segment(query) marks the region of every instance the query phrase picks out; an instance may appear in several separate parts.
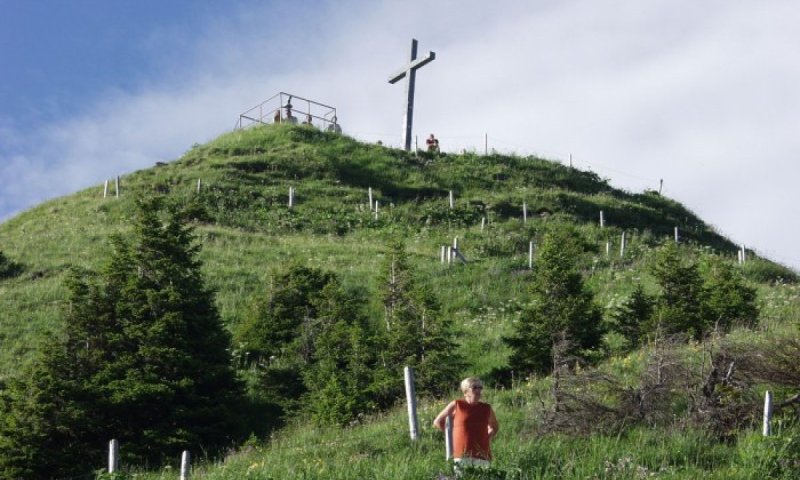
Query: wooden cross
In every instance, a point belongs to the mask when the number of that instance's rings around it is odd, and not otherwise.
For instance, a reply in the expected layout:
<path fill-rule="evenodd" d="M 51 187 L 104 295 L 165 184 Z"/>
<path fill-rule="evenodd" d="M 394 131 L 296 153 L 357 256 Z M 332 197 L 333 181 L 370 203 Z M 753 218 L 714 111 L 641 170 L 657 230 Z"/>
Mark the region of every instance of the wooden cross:
<path fill-rule="evenodd" d="M 389 77 L 389 83 L 394 84 L 405 77 L 407 79 L 406 84 L 407 101 L 406 110 L 404 117 L 403 143 L 406 151 L 411 151 L 411 141 L 413 114 L 415 83 L 416 70 L 422 67 L 435 59 L 435 53 L 431 51 L 423 58 L 417 59 L 417 47 L 418 43 L 416 39 L 412 39 L 411 53 L 409 63 L 398 72 Z"/>

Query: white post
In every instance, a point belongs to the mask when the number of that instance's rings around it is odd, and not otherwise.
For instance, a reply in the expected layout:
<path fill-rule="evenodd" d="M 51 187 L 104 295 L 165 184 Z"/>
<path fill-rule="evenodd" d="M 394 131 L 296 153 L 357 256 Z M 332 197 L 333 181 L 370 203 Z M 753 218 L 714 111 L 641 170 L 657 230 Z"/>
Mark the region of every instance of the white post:
<path fill-rule="evenodd" d="M 679 243 L 679 229 L 676 225 L 674 228 L 674 239 L 675 243 Z"/>
<path fill-rule="evenodd" d="M 445 420 L 445 432 L 446 460 L 450 460 L 453 456 L 453 433 L 452 416 L 447 416 Z"/>
<path fill-rule="evenodd" d="M 604 218 L 604 213 L 601 209 L 600 214 L 600 219 L 599 217 L 600 223 L 600 227 L 603 228 L 604 228 L 605 223 Z"/>
<path fill-rule="evenodd" d="M 371 187 L 368 187 L 368 197 L 369 201 L 370 209 L 372 209 L 373 203 L 373 196 Z"/>
<path fill-rule="evenodd" d="M 116 198 L 119 198 L 120 194 L 120 178 L 118 175 L 115 179 L 115 192 Z"/>
<path fill-rule="evenodd" d="M 291 208 L 293 207 L 294 199 L 294 187 L 290 186 L 289 189 L 289 194 L 288 207 Z"/>
<path fill-rule="evenodd" d="M 441 264 L 445 264 L 446 246 L 442 245 L 440 249 L 440 262 Z"/>
<path fill-rule="evenodd" d="M 606 256 L 609 257 L 610 257 L 610 245 L 611 247 L 610 241 L 607 241 L 606 244 Z"/>
<path fill-rule="evenodd" d="M 767 391 L 765 395 L 764 407 L 763 418 L 763 425 L 762 432 L 763 436 L 771 436 L 771 425 L 770 425 L 772 413 L 772 395 L 770 391 Z"/>
<path fill-rule="evenodd" d="M 379 206 L 379 201 L 377 200 L 375 200 L 374 211 L 375 220 L 378 220 Z"/>
<path fill-rule="evenodd" d="M 112 439 L 109 444 L 108 469 L 108 473 L 114 473 L 118 471 L 119 465 L 119 444 L 116 439 Z"/>
<path fill-rule="evenodd" d="M 485 155 L 488 155 L 488 133 L 485 133 L 484 138 L 484 149 Z"/>
<path fill-rule="evenodd" d="M 198 178 L 197 183 L 197 185 L 196 190 L 198 194 L 201 192 L 201 179 Z"/>
<path fill-rule="evenodd" d="M 743 243 L 741 246 L 741 250 L 742 262 L 743 264 L 746 263 L 747 259 L 747 255 L 745 246 Z"/>
<path fill-rule="evenodd" d="M 413 369 L 407 366 L 404 369 L 405 386 L 408 409 L 410 436 L 412 441 L 416 441 L 418 437 L 418 425 L 416 407 L 416 400 L 414 382 L 414 376 Z"/>
<path fill-rule="evenodd" d="M 450 209 L 454 209 L 454 195 L 452 190 L 450 190 L 449 193 L 449 205 Z"/>
<path fill-rule="evenodd" d="M 624 255 L 626 239 L 625 238 L 625 232 L 623 231 L 621 235 L 620 255 L 620 257 L 623 257 Z"/>
<path fill-rule="evenodd" d="M 742 251 L 740 250 L 737 251 L 737 257 L 738 263 L 740 266 L 743 262 L 742 261 Z"/>
<path fill-rule="evenodd" d="M 456 250 L 458 249 L 458 237 L 454 237 L 453 242 L 453 249 Z"/>
<path fill-rule="evenodd" d="M 106 179 L 104 184 L 103 197 L 103 198 L 107 198 L 108 190 L 108 183 L 109 183 L 108 179 Z"/>
<path fill-rule="evenodd" d="M 481 221 L 481 233 L 483 233 L 485 227 L 486 217 L 484 216 Z"/>
<path fill-rule="evenodd" d="M 572 159 L 572 155 L 570 152 L 569 157 L 569 167 L 572 168 L 573 164 Z"/>
<path fill-rule="evenodd" d="M 529 245 L 529 256 L 528 261 L 529 269 L 533 269 L 533 262 L 534 246 L 534 242 L 530 240 Z"/>
<path fill-rule="evenodd" d="M 447 254 L 447 262 L 449 265 L 452 261 L 452 247 L 448 245 L 446 248 Z"/>
<path fill-rule="evenodd" d="M 190 475 L 190 455 L 189 451 L 183 451 L 181 459 L 180 476 L 180 480 L 188 480 Z"/>
<path fill-rule="evenodd" d="M 526 202 L 523 202 L 523 222 L 526 223 L 527 223 L 527 206 Z"/>

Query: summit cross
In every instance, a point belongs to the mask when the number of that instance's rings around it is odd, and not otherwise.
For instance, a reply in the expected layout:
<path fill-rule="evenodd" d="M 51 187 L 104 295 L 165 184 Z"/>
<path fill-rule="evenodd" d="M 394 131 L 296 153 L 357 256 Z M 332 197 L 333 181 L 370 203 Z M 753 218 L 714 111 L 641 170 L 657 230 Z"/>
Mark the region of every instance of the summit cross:
<path fill-rule="evenodd" d="M 411 142 L 413 115 L 414 96 L 416 71 L 417 70 L 435 59 L 435 53 L 431 51 L 423 58 L 417 59 L 417 49 L 418 43 L 416 39 L 412 39 L 410 61 L 403 69 L 389 77 L 389 83 L 393 84 L 406 77 L 406 93 L 407 99 L 406 110 L 404 115 L 403 138 L 404 147 L 406 151 L 411 151 Z"/>

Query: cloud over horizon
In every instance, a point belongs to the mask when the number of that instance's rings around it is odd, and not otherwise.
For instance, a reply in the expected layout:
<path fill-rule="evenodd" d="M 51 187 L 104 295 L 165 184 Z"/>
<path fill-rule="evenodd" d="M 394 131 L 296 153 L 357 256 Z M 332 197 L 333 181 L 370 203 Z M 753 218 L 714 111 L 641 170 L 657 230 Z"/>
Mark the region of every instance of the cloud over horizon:
<path fill-rule="evenodd" d="M 403 87 L 386 83 L 389 75 L 405 63 L 412 35 L 420 40 L 420 55 L 432 49 L 438 58 L 419 72 L 414 132 L 421 138 L 434 131 L 446 150 L 483 149 L 484 133 L 493 149 L 566 161 L 571 153 L 577 166 L 611 179 L 612 185 L 634 191 L 657 187 L 664 178 L 664 193 L 688 206 L 726 235 L 794 268 L 800 267 L 800 254 L 793 253 L 793 237 L 800 234 L 796 214 L 799 194 L 792 183 L 799 170 L 794 159 L 800 140 L 793 130 L 800 119 L 800 64 L 786 51 L 800 36 L 793 27 L 800 19 L 800 12 L 791 2 L 749 3 L 672 1 L 638 2 L 631 0 L 512 1 L 493 7 L 474 1 L 414 2 L 319 2 L 301 6 L 279 2 L 266 8 L 247 1 L 222 15 L 209 13 L 193 29 L 157 27 L 138 40 L 159 71 L 148 71 L 134 87 L 107 86 L 81 101 L 81 107 L 49 122 L 22 126 L 8 112 L 0 111 L 0 219 L 49 198 L 101 183 L 104 179 L 179 157 L 181 153 L 233 128 L 239 113 L 283 90 L 337 106 L 345 132 L 358 139 L 400 145 Z"/>

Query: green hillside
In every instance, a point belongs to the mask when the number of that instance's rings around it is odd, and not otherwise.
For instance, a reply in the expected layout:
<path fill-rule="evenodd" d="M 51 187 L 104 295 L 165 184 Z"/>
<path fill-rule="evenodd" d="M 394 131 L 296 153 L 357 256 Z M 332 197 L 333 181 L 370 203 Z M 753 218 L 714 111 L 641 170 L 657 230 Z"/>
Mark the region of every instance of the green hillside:
<path fill-rule="evenodd" d="M 529 242 L 538 249 L 547 233 L 567 225 L 580 237 L 584 251 L 576 260 L 583 279 L 607 320 L 639 284 L 653 296 L 659 290 L 652 272 L 658 248 L 672 242 L 677 227 L 682 254 L 691 260 L 712 256 L 739 269 L 757 294 L 761 320 L 757 327 L 737 325 L 731 336 L 733 342 L 763 341 L 767 334 L 795 335 L 800 305 L 795 272 L 749 252 L 745 265 L 737 265 L 737 246 L 676 201 L 653 192 L 633 193 L 617 189 L 598 175 L 539 158 L 501 155 L 408 153 L 309 128 L 273 125 L 228 133 L 207 144 L 193 146 L 181 158 L 122 176 L 118 199 L 112 183 L 103 199 L 103 184 L 44 203 L 0 225 L 0 263 L 13 266 L 0 279 L 0 383 L 31 363 L 47 333 L 59 331 L 68 290 L 64 283 L 72 266 L 98 270 L 111 253 L 110 235 L 129 233 L 136 200 L 157 195 L 188 213 L 199 240 L 204 273 L 226 326 L 235 334 L 278 271 L 297 264 L 336 272 L 346 287 L 363 291 L 368 317 L 378 324 L 384 317 L 380 274 L 390 243 L 403 240 L 410 262 L 441 304 L 442 316 L 454 320 L 457 349 L 467 360 L 463 373 L 483 376 L 502 389 L 491 395 L 505 429 L 496 450 L 504 459 L 499 478 L 636 478 L 636 468 L 624 462 L 632 442 L 644 444 L 639 472 L 661 472 L 659 478 L 697 478 L 728 465 L 731 457 L 761 451 L 723 444 L 706 450 L 704 432 L 670 430 L 665 436 L 640 426 L 620 436 L 537 437 L 541 407 L 550 387 L 545 377 L 503 379 L 510 351 L 503 339 L 530 304 L 530 286 L 537 268 L 529 269 Z M 444 468 L 437 433 L 425 425 L 420 444 L 408 443 L 400 409 L 386 414 L 371 413 L 360 425 L 333 432 L 316 431 L 301 421 L 273 437 L 232 455 L 226 465 L 202 470 L 208 478 L 276 478 L 429 478 Z M 621 336 L 607 335 L 597 356 L 607 374 L 635 377 L 647 363 L 650 350 L 628 351 Z M 556 460 L 568 450 L 592 448 L 584 468 L 567 465 L 578 457 Z M 455 238 L 466 261 L 441 262 L 441 246 L 453 244 Z M 538 462 L 555 466 L 530 477 L 508 473 Z M 421 414 L 432 416 L 441 403 L 426 398 Z M 174 472 L 145 474 L 145 478 L 173 478 Z M 706 348 L 694 344 L 685 355 L 704 354 Z M 763 458 L 740 463 L 750 469 Z M 743 435 L 741 445 L 758 440 Z M 254 365 L 243 362 L 244 376 Z M 368 204 L 369 190 L 378 209 Z M 312 460 L 317 451 L 326 460 Z M 739 478 L 728 469 L 725 478 Z M 598 224 L 602 210 L 605 226 Z"/>

